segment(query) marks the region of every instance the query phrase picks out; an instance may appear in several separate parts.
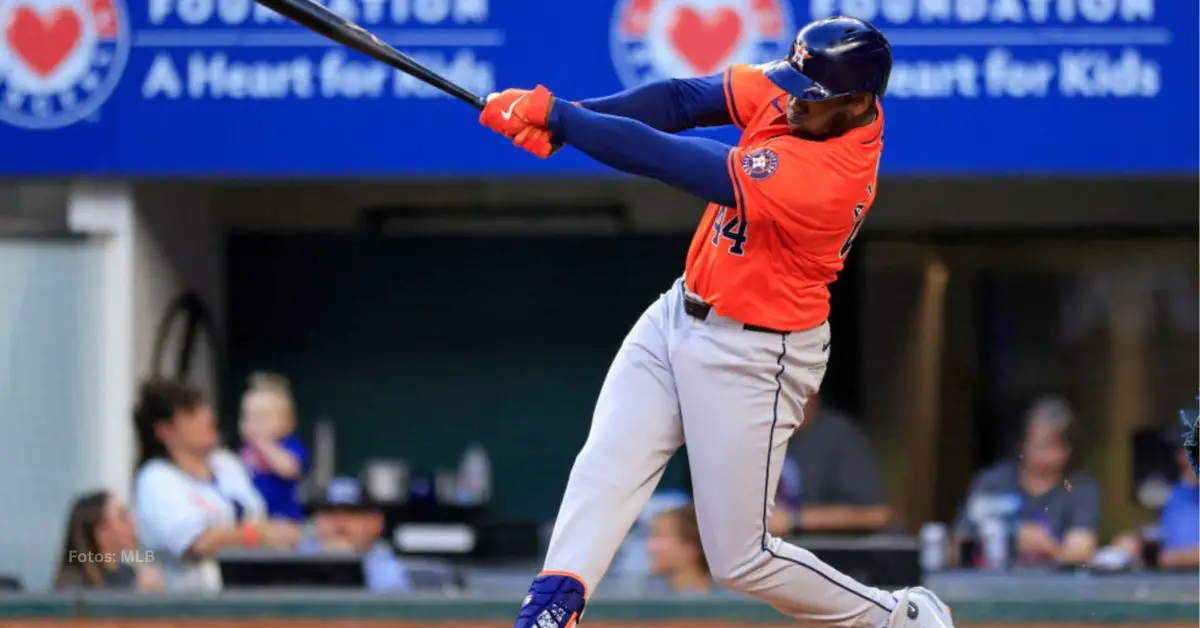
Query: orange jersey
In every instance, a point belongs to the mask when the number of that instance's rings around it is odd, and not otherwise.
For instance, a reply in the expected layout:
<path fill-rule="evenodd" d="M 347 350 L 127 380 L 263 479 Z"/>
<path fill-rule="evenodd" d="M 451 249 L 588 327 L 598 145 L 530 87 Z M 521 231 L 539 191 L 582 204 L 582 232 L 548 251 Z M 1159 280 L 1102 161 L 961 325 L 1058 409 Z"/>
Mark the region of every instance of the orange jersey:
<path fill-rule="evenodd" d="M 830 309 L 828 285 L 835 280 L 854 239 L 875 198 L 878 168 L 882 145 L 883 111 L 873 123 L 825 141 L 810 141 L 791 135 L 786 118 L 787 94 L 772 83 L 754 66 L 736 65 L 725 72 L 724 87 L 729 114 L 743 133 L 737 147 L 731 151 L 726 165 L 734 186 L 737 208 L 709 204 L 690 245 L 685 270 L 687 288 L 713 306 L 719 314 L 742 322 L 778 330 L 797 331 L 818 326 L 828 318 Z"/>

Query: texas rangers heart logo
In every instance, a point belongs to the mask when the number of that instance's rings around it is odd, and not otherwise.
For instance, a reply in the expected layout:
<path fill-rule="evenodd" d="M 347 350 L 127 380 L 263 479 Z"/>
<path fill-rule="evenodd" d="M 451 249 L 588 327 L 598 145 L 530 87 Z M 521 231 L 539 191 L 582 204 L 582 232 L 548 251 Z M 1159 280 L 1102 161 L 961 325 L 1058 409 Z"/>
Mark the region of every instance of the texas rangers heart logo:
<path fill-rule="evenodd" d="M 620 0 L 615 7 L 611 28 L 610 47 L 617 74 L 626 88 L 665 78 L 701 76 L 717 73 L 734 63 L 756 64 L 780 59 L 787 55 L 795 31 L 789 4 L 782 0 Z"/>
<path fill-rule="evenodd" d="M 44 130 L 68 126 L 94 113 L 111 94 L 120 78 L 129 54 L 130 36 L 126 8 L 121 0 L 0 0 L 0 100 L 0 121 L 21 128 Z"/>

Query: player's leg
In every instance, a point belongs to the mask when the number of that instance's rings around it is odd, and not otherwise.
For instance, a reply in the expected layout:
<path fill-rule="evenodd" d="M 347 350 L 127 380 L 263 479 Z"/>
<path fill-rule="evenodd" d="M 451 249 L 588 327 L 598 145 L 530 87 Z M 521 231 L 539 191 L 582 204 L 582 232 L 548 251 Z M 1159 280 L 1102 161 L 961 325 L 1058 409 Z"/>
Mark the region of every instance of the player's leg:
<path fill-rule="evenodd" d="M 829 333 L 827 325 L 804 333 L 784 335 L 747 331 L 738 324 L 710 315 L 707 321 L 696 322 L 685 346 L 675 348 L 675 371 L 691 468 L 696 511 L 704 550 L 714 577 L 725 587 L 759 597 L 787 615 L 803 621 L 849 628 L 882 628 L 904 613 L 895 611 L 901 602 L 888 592 L 862 584 L 830 567 L 809 552 L 768 535 L 766 528 L 788 440 L 801 421 L 805 399 L 817 389 L 824 374 Z"/>
<path fill-rule="evenodd" d="M 668 461 L 683 443 L 675 384 L 668 360 L 667 341 L 672 318 L 680 315 L 675 304 L 662 297 L 644 313 L 624 341 L 611 366 L 598 397 L 587 441 L 574 463 L 553 530 L 542 574 L 534 581 L 516 623 L 517 628 L 557 626 L 569 626 L 581 612 L 587 596 L 604 575 L 622 541 L 658 483 Z"/>

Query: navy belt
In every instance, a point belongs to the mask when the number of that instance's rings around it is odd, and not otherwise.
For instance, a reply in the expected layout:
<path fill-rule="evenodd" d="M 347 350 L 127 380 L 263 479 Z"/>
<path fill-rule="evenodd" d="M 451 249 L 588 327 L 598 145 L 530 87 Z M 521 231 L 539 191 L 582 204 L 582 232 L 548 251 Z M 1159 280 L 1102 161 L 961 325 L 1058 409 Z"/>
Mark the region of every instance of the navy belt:
<path fill-rule="evenodd" d="M 687 315 L 702 321 L 706 320 L 712 309 L 712 305 L 685 296 L 684 301 L 684 310 Z M 743 328 L 748 331 L 763 333 L 780 334 L 786 334 L 791 332 L 778 330 L 762 326 L 750 324 L 743 324 Z"/>

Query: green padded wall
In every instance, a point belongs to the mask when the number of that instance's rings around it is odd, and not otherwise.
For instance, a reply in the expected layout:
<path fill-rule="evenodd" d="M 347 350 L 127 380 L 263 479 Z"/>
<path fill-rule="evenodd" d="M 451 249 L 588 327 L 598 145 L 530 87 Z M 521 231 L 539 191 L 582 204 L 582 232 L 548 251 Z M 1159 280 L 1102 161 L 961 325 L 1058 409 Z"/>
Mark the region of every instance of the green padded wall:
<path fill-rule="evenodd" d="M 331 417 L 338 425 L 338 472 L 356 473 L 364 461 L 376 457 L 401 457 L 430 472 L 441 466 L 454 467 L 469 441 L 484 443 L 492 457 L 496 487 L 494 514 L 507 519 L 533 520 L 553 517 L 571 463 L 585 437 L 592 405 L 612 355 L 635 319 L 682 270 L 688 239 L 680 237 L 613 237 L 380 239 L 348 235 L 244 235 L 230 237 L 227 264 L 227 356 L 223 428 L 234 437 L 237 394 L 252 369 L 276 369 L 293 379 L 304 435 L 317 417 Z M 685 480 L 677 456 L 663 486 L 681 487 Z"/>

